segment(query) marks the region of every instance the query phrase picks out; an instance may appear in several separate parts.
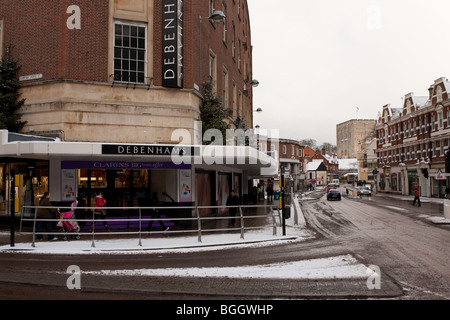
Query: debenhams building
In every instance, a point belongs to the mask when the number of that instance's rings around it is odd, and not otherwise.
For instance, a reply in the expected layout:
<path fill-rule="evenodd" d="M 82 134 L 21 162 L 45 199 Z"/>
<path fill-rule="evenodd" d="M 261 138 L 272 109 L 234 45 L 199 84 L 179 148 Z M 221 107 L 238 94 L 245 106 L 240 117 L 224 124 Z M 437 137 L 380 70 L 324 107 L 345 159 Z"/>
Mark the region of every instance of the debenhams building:
<path fill-rule="evenodd" d="M 231 188 L 245 199 L 252 179 L 277 173 L 277 165 L 273 159 L 250 147 L 206 147 L 197 142 L 202 84 L 212 79 L 215 92 L 222 97 L 222 102 L 230 111 L 230 126 L 243 118 L 247 129 L 253 126 L 252 48 L 247 1 L 221 0 L 212 1 L 196 0 L 79 0 L 69 4 L 58 0 L 26 1 L 5 0 L 0 2 L 0 49 L 2 53 L 9 52 L 21 65 L 19 77 L 22 95 L 26 102 L 20 113 L 27 124 L 19 134 L 0 131 L 0 214 L 6 214 L 11 186 L 16 190 L 16 212 L 20 213 L 24 205 L 36 205 L 44 192 L 49 191 L 53 203 L 69 203 L 82 193 L 86 194 L 92 206 L 97 193 L 103 192 L 110 207 L 137 207 L 155 191 L 162 201 L 174 205 L 224 205 Z M 14 174 L 15 184 L 10 186 L 10 173 Z M 212 214 L 206 210 L 202 215 Z"/>

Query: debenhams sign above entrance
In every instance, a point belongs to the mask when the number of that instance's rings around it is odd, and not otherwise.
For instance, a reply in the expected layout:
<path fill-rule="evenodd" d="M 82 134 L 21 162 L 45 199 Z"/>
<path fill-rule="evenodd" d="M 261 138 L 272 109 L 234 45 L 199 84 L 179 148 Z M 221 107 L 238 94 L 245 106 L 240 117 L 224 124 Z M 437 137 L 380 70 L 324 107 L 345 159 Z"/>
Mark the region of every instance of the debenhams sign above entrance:
<path fill-rule="evenodd" d="M 187 146 L 170 146 L 160 145 L 156 146 L 124 145 L 102 145 L 102 154 L 107 155 L 134 155 L 157 156 L 169 156 L 176 155 L 181 156 L 190 155 L 194 155 L 198 152 L 195 152 L 195 147 Z"/>

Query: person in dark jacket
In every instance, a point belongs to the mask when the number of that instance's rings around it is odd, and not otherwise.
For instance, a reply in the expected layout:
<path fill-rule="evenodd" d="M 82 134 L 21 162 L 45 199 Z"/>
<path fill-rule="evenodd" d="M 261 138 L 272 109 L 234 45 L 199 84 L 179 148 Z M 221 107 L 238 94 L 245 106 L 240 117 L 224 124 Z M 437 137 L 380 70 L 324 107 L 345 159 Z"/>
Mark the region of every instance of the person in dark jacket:
<path fill-rule="evenodd" d="M 157 220 L 156 220 L 159 224 L 162 230 L 167 231 L 169 230 L 169 227 L 166 227 L 161 219 L 162 219 L 160 213 L 159 209 L 152 209 L 150 213 L 151 214 L 151 218 L 155 219 L 159 219 Z M 149 206 L 153 208 L 158 208 L 160 205 L 159 197 L 157 192 L 153 192 L 150 200 L 150 204 Z M 148 222 L 147 231 L 151 231 L 153 224 L 155 220 L 152 220 Z"/>
<path fill-rule="evenodd" d="M 232 190 L 229 195 L 226 203 L 226 207 L 227 206 L 231 207 L 228 209 L 229 213 L 230 216 L 234 218 L 232 219 L 231 220 L 231 226 L 234 227 L 235 225 L 235 218 L 238 208 L 232 206 L 239 206 L 241 203 L 239 197 L 236 195 L 234 190 Z"/>
<path fill-rule="evenodd" d="M 75 211 L 75 216 L 77 220 L 85 220 L 87 216 L 87 211 L 86 206 L 87 208 L 87 202 L 86 195 L 83 193 L 81 193 L 77 198 L 77 208 Z M 78 221 L 78 223 L 81 229 L 86 225 L 86 221 Z"/>
<path fill-rule="evenodd" d="M 416 201 L 418 201 L 418 206 L 421 207 L 420 196 L 420 189 L 418 185 L 416 185 L 413 187 L 414 193 L 414 197 L 413 204 L 411 205 L 415 206 Z"/>
<path fill-rule="evenodd" d="M 37 232 L 36 239 L 39 240 L 43 240 L 43 235 L 39 233 L 44 231 L 50 233 L 53 231 L 53 227 L 54 223 L 53 221 L 42 221 L 42 220 L 52 219 L 56 219 L 57 208 L 48 208 L 53 206 L 50 200 L 50 192 L 45 192 L 40 201 L 39 206 L 45 208 L 38 208 L 37 214 L 36 229 L 36 234 Z M 56 239 L 53 234 L 48 234 L 48 240 Z"/>

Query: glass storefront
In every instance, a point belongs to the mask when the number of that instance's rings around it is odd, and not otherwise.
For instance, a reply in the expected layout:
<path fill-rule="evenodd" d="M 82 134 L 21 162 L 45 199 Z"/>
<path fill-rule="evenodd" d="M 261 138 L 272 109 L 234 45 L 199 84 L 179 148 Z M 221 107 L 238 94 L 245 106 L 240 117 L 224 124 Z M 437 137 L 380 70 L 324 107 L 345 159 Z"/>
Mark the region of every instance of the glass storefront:
<path fill-rule="evenodd" d="M 49 190 L 49 161 L 24 160 L 23 162 L 14 162 L 10 164 L 5 162 L 0 164 L 0 215 L 5 215 L 7 214 L 10 198 L 10 188 L 15 187 L 15 213 L 21 213 L 24 206 L 33 206 L 38 205 L 40 199 L 44 193 Z M 10 181 L 10 175 L 9 168 L 13 171 L 15 180 L 14 186 L 11 186 Z"/>
<path fill-rule="evenodd" d="M 136 207 L 143 206 L 146 199 L 148 199 L 152 191 L 149 181 L 152 173 L 148 170 L 98 170 L 78 169 L 78 194 L 84 193 L 90 201 L 89 206 L 95 206 L 95 198 L 101 191 L 107 200 L 107 206 L 112 207 Z"/>

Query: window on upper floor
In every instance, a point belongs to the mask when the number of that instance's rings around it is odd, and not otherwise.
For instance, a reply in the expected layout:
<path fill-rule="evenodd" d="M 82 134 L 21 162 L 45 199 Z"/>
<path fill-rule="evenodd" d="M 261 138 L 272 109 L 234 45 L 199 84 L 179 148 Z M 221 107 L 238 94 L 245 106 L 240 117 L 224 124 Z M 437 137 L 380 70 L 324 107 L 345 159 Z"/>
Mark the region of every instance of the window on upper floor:
<path fill-rule="evenodd" d="M 229 94 L 229 90 L 228 85 L 229 87 L 229 82 L 228 71 L 226 67 L 224 65 L 223 70 L 223 85 L 222 83 L 223 91 L 222 89 L 223 107 L 225 108 L 229 108 L 228 102 L 229 102 L 228 96 Z"/>
<path fill-rule="evenodd" d="M 114 47 L 114 81 L 130 83 L 145 83 L 146 73 L 146 37 L 147 29 L 146 25 L 136 24 L 127 24 L 116 21 L 114 33 L 115 38 Z"/>
<path fill-rule="evenodd" d="M 0 58 L 3 54 L 3 37 L 4 25 L 4 21 L 0 19 Z"/>
<path fill-rule="evenodd" d="M 227 38 L 227 26 L 225 21 L 223 24 L 223 39 L 222 39 L 225 44 L 226 44 Z M 226 17 L 227 15 L 227 7 L 225 2 L 223 2 L 223 7 L 222 7 L 223 9 L 222 10 Z"/>
<path fill-rule="evenodd" d="M 214 10 L 214 0 L 209 0 L 209 14 L 210 12 L 209 16 L 211 16 L 214 12 L 215 8 Z"/>
<path fill-rule="evenodd" d="M 209 60 L 209 74 L 210 78 L 212 81 L 213 82 L 214 92 L 217 92 L 217 86 L 216 88 L 217 82 L 217 67 L 216 54 L 212 51 L 210 49 Z"/>
<path fill-rule="evenodd" d="M 232 54 L 232 58 L 234 59 L 236 55 L 236 28 L 234 20 L 232 23 L 232 49 L 231 47 Z"/>
<path fill-rule="evenodd" d="M 447 112 L 447 128 L 450 128 L 450 109 L 448 109 Z"/>

